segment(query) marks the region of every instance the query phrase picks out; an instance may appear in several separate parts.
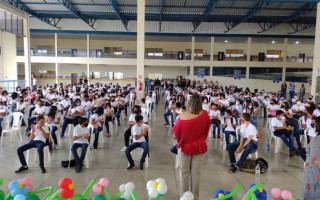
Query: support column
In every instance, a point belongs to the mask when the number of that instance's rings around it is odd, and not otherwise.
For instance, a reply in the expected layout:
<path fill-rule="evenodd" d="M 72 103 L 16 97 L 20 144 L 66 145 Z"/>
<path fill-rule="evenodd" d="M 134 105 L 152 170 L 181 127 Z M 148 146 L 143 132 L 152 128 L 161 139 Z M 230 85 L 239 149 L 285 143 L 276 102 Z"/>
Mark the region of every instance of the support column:
<path fill-rule="evenodd" d="M 251 53 L 251 49 L 252 39 L 251 37 L 248 37 L 247 51 L 246 56 L 247 54 L 247 62 L 250 62 Z"/>
<path fill-rule="evenodd" d="M 87 75 L 88 85 L 90 85 L 90 65 L 91 64 L 87 63 Z"/>
<path fill-rule="evenodd" d="M 29 20 L 29 16 L 26 12 L 25 14 L 25 18 L 23 19 L 24 33 L 24 54 L 25 72 L 25 77 L 26 85 L 24 86 L 29 87 L 27 86 L 31 87 L 32 86 L 31 75 L 31 61 L 30 44 L 30 33 Z"/>
<path fill-rule="evenodd" d="M 210 52 L 210 61 L 213 61 L 214 51 L 214 37 L 211 37 L 211 41 Z"/>
<path fill-rule="evenodd" d="M 287 52 L 288 38 L 286 38 L 284 39 L 283 54 L 283 62 L 287 62 Z"/>
<path fill-rule="evenodd" d="M 140 99 L 144 97 L 145 85 L 144 73 L 145 67 L 145 17 L 145 0 L 138 0 L 137 3 L 137 98 Z M 141 90 L 139 90 L 139 85 L 141 82 Z"/>
<path fill-rule="evenodd" d="M 56 32 L 55 35 L 55 64 L 56 80 L 56 84 L 59 84 L 59 71 L 58 56 L 58 36 Z"/>
<path fill-rule="evenodd" d="M 286 67 L 283 67 L 282 70 L 282 80 L 280 81 L 284 82 L 285 81 L 286 73 Z"/>
<path fill-rule="evenodd" d="M 88 85 L 90 85 L 90 66 L 89 62 L 90 52 L 90 36 L 91 35 L 87 34 L 87 75 Z"/>
<path fill-rule="evenodd" d="M 195 36 L 192 36 L 192 42 L 191 46 L 192 44 L 191 53 L 191 58 L 190 73 L 190 79 L 193 79 L 194 75 L 194 59 L 195 43 Z"/>
<path fill-rule="evenodd" d="M 318 3 L 317 6 L 317 12 L 316 25 L 315 36 L 314 51 L 313 68 L 312 75 L 311 94 L 314 95 L 315 95 L 318 89 L 316 87 L 318 83 L 317 84 L 318 69 L 319 71 L 320 61 L 320 47 L 319 49 L 320 43 L 320 3 Z M 316 103 L 319 103 L 316 97 Z"/>

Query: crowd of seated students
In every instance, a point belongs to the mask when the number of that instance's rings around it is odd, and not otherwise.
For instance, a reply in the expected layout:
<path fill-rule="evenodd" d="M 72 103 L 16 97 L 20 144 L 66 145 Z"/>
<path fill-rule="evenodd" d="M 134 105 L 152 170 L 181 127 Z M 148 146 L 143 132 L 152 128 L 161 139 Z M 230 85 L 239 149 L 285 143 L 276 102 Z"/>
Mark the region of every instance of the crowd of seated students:
<path fill-rule="evenodd" d="M 221 138 L 221 128 L 225 136 L 226 148 L 229 152 L 231 165 L 230 173 L 235 173 L 241 166 L 243 162 L 250 153 L 257 151 L 258 140 L 261 136 L 258 130 L 258 122 L 257 118 L 260 113 L 262 117 L 270 120 L 268 129 L 277 137 L 283 141 L 289 149 L 289 153 L 290 157 L 297 155 L 299 151 L 303 148 L 300 137 L 306 130 L 308 135 L 308 140 L 316 135 L 315 131 L 313 127 L 315 118 L 320 116 L 320 104 L 316 107 L 312 94 L 305 100 L 299 99 L 297 94 L 293 94 L 291 99 L 286 100 L 281 91 L 276 93 L 254 90 L 239 88 L 233 85 L 226 87 L 219 86 L 219 83 L 207 82 L 205 79 L 204 82 L 186 81 L 184 85 L 178 84 L 164 84 L 165 108 L 165 112 L 164 117 L 165 121 L 165 125 L 169 125 L 170 118 L 173 126 L 175 119 L 180 115 L 174 115 L 173 109 L 177 106 L 171 106 L 180 102 L 181 106 L 185 106 L 191 95 L 198 94 L 202 99 L 202 109 L 207 111 L 211 121 L 213 138 Z M 230 143 L 230 135 L 236 136 L 235 128 L 241 124 L 239 137 L 234 143 Z M 240 161 L 236 162 L 234 156 L 234 152 L 239 153 L 243 151 Z M 295 137 L 297 149 L 295 146 L 293 137 Z M 177 153 L 173 146 L 172 152 Z"/>

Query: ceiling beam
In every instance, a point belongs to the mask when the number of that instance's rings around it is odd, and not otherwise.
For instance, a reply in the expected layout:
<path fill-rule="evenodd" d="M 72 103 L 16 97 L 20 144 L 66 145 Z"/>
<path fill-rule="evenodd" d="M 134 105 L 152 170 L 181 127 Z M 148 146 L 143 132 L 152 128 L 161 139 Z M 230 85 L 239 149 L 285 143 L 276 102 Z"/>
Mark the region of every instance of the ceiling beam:
<path fill-rule="evenodd" d="M 301 8 L 297 10 L 289 16 L 288 17 L 283 19 L 283 20 L 271 22 L 262 22 L 258 23 L 262 30 L 257 33 L 261 33 L 269 30 L 273 28 L 282 24 L 287 23 L 293 20 L 303 16 L 304 15 L 312 11 L 316 4 L 317 3 L 305 3 Z"/>
<path fill-rule="evenodd" d="M 117 0 L 109 0 L 113 9 L 119 18 L 121 22 L 127 31 L 129 31 L 128 28 L 128 20 L 121 14 L 117 4 L 116 1 Z"/>
<path fill-rule="evenodd" d="M 56 0 L 61 4 L 76 16 L 79 18 L 93 29 L 96 30 L 94 27 L 94 26 L 96 19 L 92 18 L 90 18 L 82 16 L 80 12 L 76 10 L 74 6 L 72 4 L 71 0 Z"/>
<path fill-rule="evenodd" d="M 293 34 L 301 31 L 306 30 L 308 29 L 316 26 L 316 23 L 290 23 L 288 24 L 292 27 L 293 31 L 292 31 L 287 34 Z"/>
<path fill-rule="evenodd" d="M 224 31 L 226 33 L 240 24 L 246 21 L 253 16 L 269 6 L 270 2 L 268 1 L 258 1 L 247 13 L 244 17 L 236 21 L 230 22 L 225 22 L 227 29 L 228 30 Z"/>
<path fill-rule="evenodd" d="M 161 32 L 162 19 L 163 15 L 163 8 L 164 0 L 160 0 L 160 10 L 159 25 L 159 32 Z"/>
<path fill-rule="evenodd" d="M 47 15 L 43 14 L 38 14 L 34 12 L 21 1 L 19 0 L 7 0 L 9 4 L 31 15 L 39 20 L 40 20 L 45 23 L 56 28 L 61 29 L 61 28 L 56 25 L 60 22 L 61 18 L 48 17 Z M 2 2 L 6 2 L 7 1 L 1 0 Z"/>
<path fill-rule="evenodd" d="M 201 17 L 197 19 L 197 20 L 193 22 L 194 30 L 191 32 L 195 32 L 195 31 L 206 18 L 212 11 L 215 7 L 219 1 L 220 0 L 210 0 L 210 1 L 204 12 Z"/>

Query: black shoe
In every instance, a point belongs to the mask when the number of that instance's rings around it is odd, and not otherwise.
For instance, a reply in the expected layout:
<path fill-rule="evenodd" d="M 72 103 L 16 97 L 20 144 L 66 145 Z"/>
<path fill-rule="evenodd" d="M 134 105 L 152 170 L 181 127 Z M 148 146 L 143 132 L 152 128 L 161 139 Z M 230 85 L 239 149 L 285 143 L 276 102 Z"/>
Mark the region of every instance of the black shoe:
<path fill-rule="evenodd" d="M 164 126 L 170 126 L 170 124 L 165 123 Z"/>
<path fill-rule="evenodd" d="M 236 173 L 239 169 L 239 168 L 235 166 L 236 167 L 231 167 L 228 172 L 231 174 Z"/>
<path fill-rule="evenodd" d="M 46 168 L 45 170 L 44 166 L 40 166 L 41 172 L 42 174 L 46 173 Z"/>
<path fill-rule="evenodd" d="M 215 134 L 213 137 L 214 138 L 216 138 Z"/>
<path fill-rule="evenodd" d="M 236 164 L 234 163 L 232 163 L 230 167 L 231 168 L 237 167 L 236 166 Z"/>
<path fill-rule="evenodd" d="M 24 171 L 27 171 L 28 170 L 28 166 L 24 166 L 20 167 L 17 171 L 14 172 L 16 173 L 20 173 Z"/>
<path fill-rule="evenodd" d="M 294 150 L 290 152 L 289 157 L 293 157 L 293 156 L 297 155 L 297 151 L 295 150 Z"/>
<path fill-rule="evenodd" d="M 117 125 L 120 126 L 120 124 Z"/>
<path fill-rule="evenodd" d="M 75 171 L 77 172 L 75 173 L 80 173 L 82 169 L 83 165 L 77 165 Z"/>
<path fill-rule="evenodd" d="M 140 163 L 140 165 L 139 169 L 142 170 L 143 170 L 143 164 L 145 163 Z"/>
<path fill-rule="evenodd" d="M 127 166 L 127 170 L 133 169 L 132 168 L 136 165 L 132 164 L 128 167 Z"/>
<path fill-rule="evenodd" d="M 219 139 L 222 137 L 219 135 L 218 138 Z"/>

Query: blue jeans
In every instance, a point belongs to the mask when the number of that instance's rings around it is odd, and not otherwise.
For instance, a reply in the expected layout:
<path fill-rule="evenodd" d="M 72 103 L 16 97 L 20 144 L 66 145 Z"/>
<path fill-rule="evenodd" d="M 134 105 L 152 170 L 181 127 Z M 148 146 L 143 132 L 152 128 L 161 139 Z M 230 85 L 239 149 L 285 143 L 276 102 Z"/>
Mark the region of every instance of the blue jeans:
<path fill-rule="evenodd" d="M 101 130 L 102 132 L 102 127 L 98 127 L 98 128 L 93 130 L 95 134 L 94 142 L 93 145 L 94 149 L 97 149 L 98 145 L 99 134 Z M 90 140 L 91 138 L 92 128 L 90 128 L 89 130 L 90 136 Z"/>
<path fill-rule="evenodd" d="M 134 162 L 131 155 L 131 151 L 132 151 L 137 148 L 139 147 L 143 148 L 143 153 L 140 161 L 140 165 L 144 163 L 149 150 L 148 143 L 146 142 L 138 143 L 140 142 L 135 142 L 131 143 L 128 147 L 127 149 L 126 147 L 125 154 L 126 156 L 130 165 L 134 165 Z"/>
<path fill-rule="evenodd" d="M 286 100 L 286 90 L 281 90 L 282 97 L 283 96 Z"/>
<path fill-rule="evenodd" d="M 220 137 L 221 124 L 217 127 L 213 122 L 212 126 L 213 124 L 213 137 L 216 137 L 216 126 L 218 129 L 218 137 Z"/>
<path fill-rule="evenodd" d="M 32 113 L 35 109 L 37 107 L 33 107 L 29 109 L 29 118 L 31 118 L 32 114 Z"/>
<path fill-rule="evenodd" d="M 300 139 L 300 135 L 304 135 L 304 129 L 298 129 L 294 131 L 293 135 L 296 139 L 297 145 L 299 149 L 302 148 L 301 142 Z"/>
<path fill-rule="evenodd" d="M 44 166 L 44 158 L 43 149 L 45 145 L 45 143 L 41 141 L 35 140 L 31 140 L 29 143 L 22 146 L 17 149 L 17 152 L 20 162 L 22 166 L 27 166 L 27 164 L 25 160 L 24 151 L 26 151 L 33 148 L 37 148 L 39 155 L 39 166 Z"/>
<path fill-rule="evenodd" d="M 172 123 L 174 123 L 173 119 L 173 115 L 171 111 L 170 111 L 166 113 L 165 112 L 164 117 L 166 124 L 170 124 L 169 123 L 168 117 L 171 116 Z"/>
<path fill-rule="evenodd" d="M 86 155 L 87 147 L 88 149 L 88 144 L 86 143 L 74 143 L 71 148 L 71 152 L 72 152 L 74 158 L 77 165 L 82 165 Z M 80 158 L 79 157 L 77 153 L 77 149 L 79 148 L 83 149 L 82 150 Z"/>
<path fill-rule="evenodd" d="M 27 130 L 30 131 L 31 129 L 31 124 L 37 121 L 36 120 L 37 117 L 32 117 L 28 119 L 28 125 Z"/>
<path fill-rule="evenodd" d="M 228 146 L 230 142 L 229 143 L 230 139 L 229 141 L 229 136 L 232 135 L 236 137 L 236 132 L 234 131 L 227 131 L 223 132 L 225 133 L 226 142 L 226 146 Z M 236 138 L 238 140 L 241 138 Z"/>
<path fill-rule="evenodd" d="M 174 145 L 174 146 L 170 148 L 170 151 L 175 154 L 178 154 L 177 145 Z"/>
<path fill-rule="evenodd" d="M 114 115 L 116 117 L 118 124 L 119 127 L 120 125 L 120 115 L 119 114 L 115 112 Z"/>
<path fill-rule="evenodd" d="M 80 117 L 81 116 L 78 116 L 74 119 L 64 118 L 63 124 L 62 126 L 62 130 L 60 136 L 61 138 L 64 137 L 64 134 L 68 125 L 71 124 L 73 124 L 75 128 L 78 124 L 78 121 Z"/>
<path fill-rule="evenodd" d="M 258 123 L 255 117 L 251 116 L 250 119 L 250 123 L 254 125 L 255 126 L 259 125 L 258 124 Z"/>
<path fill-rule="evenodd" d="M 289 93 L 290 101 L 292 99 L 294 95 L 294 91 L 289 91 Z"/>
<path fill-rule="evenodd" d="M 88 110 L 86 111 L 85 112 L 86 118 L 89 119 L 90 115 L 90 111 Z"/>
<path fill-rule="evenodd" d="M 251 152 L 252 154 L 254 150 L 258 148 L 257 147 L 254 143 L 250 142 L 247 146 L 246 145 L 241 156 L 238 162 L 237 163 L 236 162 L 235 155 L 234 153 L 239 146 L 240 145 L 240 141 L 239 140 L 232 143 L 230 143 L 227 147 L 228 152 L 229 150 L 229 156 L 230 162 L 231 164 L 235 164 L 236 163 L 236 165 L 239 168 L 241 168 L 243 163 Z"/>
<path fill-rule="evenodd" d="M 304 98 L 304 94 L 299 94 L 299 100 L 300 98 L 303 102 Z"/>
<path fill-rule="evenodd" d="M 1 115 L 0 117 L 0 134 L 2 134 L 2 127 L 1 122 L 3 121 L 3 117 Z"/>
<path fill-rule="evenodd" d="M 10 106 L 10 108 L 11 112 L 15 112 L 16 108 L 16 106 Z"/>
<path fill-rule="evenodd" d="M 282 139 L 285 144 L 289 149 L 290 152 L 295 150 L 294 146 L 294 142 L 293 135 L 290 135 L 288 139 L 284 134 L 280 135 L 276 135 L 276 137 L 278 137 Z"/>
<path fill-rule="evenodd" d="M 57 140 L 56 133 L 55 133 L 58 129 L 58 127 L 54 126 L 52 126 L 51 129 L 51 135 L 55 145 L 59 144 L 57 142 Z"/>

